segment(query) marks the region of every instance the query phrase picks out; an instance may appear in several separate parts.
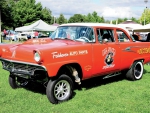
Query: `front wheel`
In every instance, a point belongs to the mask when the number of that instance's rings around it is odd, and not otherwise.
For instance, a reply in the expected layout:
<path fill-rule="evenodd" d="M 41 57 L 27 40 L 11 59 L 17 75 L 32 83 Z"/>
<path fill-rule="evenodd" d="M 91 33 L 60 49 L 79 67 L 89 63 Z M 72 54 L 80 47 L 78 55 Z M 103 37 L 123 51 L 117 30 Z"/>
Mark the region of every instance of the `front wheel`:
<path fill-rule="evenodd" d="M 51 103 L 56 104 L 60 103 L 61 102 L 69 100 L 72 96 L 73 90 L 73 83 L 72 79 L 68 76 L 63 74 L 64 75 L 61 75 L 58 79 L 52 80 L 49 81 L 46 89 L 46 93 L 48 98 Z"/>
<path fill-rule="evenodd" d="M 133 80 L 138 80 L 142 78 L 143 74 L 143 69 L 144 71 L 143 66 L 143 65 L 141 61 L 137 61 L 135 62 L 134 62 L 132 66 L 128 71 L 126 74 L 127 79 L 131 80 L 135 81 Z"/>
<path fill-rule="evenodd" d="M 28 84 L 28 80 L 27 82 L 26 80 L 15 76 L 10 74 L 9 77 L 9 82 L 10 86 L 14 89 L 19 88 L 23 86 L 26 86 Z"/>

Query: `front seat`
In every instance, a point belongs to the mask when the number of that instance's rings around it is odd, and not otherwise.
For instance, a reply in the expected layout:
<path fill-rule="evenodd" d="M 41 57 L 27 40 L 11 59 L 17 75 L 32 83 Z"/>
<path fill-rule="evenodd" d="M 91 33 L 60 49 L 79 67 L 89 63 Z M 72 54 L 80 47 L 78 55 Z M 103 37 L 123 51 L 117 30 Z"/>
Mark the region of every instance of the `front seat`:
<path fill-rule="evenodd" d="M 139 41 L 139 37 L 138 36 L 134 34 L 135 35 L 132 35 L 136 41 Z"/>
<path fill-rule="evenodd" d="M 148 33 L 147 37 L 146 42 L 150 42 L 150 33 Z"/>

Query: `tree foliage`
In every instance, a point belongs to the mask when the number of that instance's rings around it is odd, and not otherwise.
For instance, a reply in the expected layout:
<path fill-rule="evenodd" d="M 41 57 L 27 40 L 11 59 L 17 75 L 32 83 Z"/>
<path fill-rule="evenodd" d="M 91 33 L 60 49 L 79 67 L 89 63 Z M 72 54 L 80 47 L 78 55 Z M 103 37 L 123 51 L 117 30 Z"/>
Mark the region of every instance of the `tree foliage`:
<path fill-rule="evenodd" d="M 83 22 L 84 22 L 84 18 L 85 19 L 83 15 L 79 14 L 75 14 L 71 17 L 70 18 L 68 21 L 68 23 Z"/>
<path fill-rule="evenodd" d="M 127 19 L 129 18 L 119 18 L 115 20 L 112 21 L 112 24 L 119 24 L 125 21 L 130 20 L 135 21 L 133 22 L 139 23 L 139 20 L 133 17 L 131 18 Z M 110 22 L 109 21 L 109 23 L 110 23 Z"/>
<path fill-rule="evenodd" d="M 145 25 L 150 23 L 150 9 L 148 8 L 146 8 L 142 14 L 139 20 L 139 21 L 143 26 L 144 24 L 145 22 Z"/>
<path fill-rule="evenodd" d="M 59 24 L 67 23 L 67 18 L 66 20 L 63 14 L 59 14 L 61 15 L 57 18 L 58 25 Z"/>
<path fill-rule="evenodd" d="M 71 17 L 70 18 L 68 22 L 70 23 L 75 22 L 91 22 L 104 23 L 104 18 L 99 16 L 98 16 L 97 12 L 94 11 L 91 15 L 91 13 L 88 13 L 88 15 L 75 14 Z"/>
<path fill-rule="evenodd" d="M 52 19 L 53 18 L 51 10 L 45 7 L 46 8 L 42 9 L 41 13 L 40 18 L 41 19 L 48 23 L 49 24 L 53 24 Z"/>
<path fill-rule="evenodd" d="M 33 22 L 45 17 L 45 18 L 48 19 L 44 16 L 46 16 L 46 15 L 49 11 L 48 12 L 46 8 L 43 9 L 41 3 L 37 3 L 37 5 L 35 0 L 21 0 L 17 2 L 14 7 L 12 12 L 13 18 L 15 25 L 13 26 L 18 26 L 16 27 L 30 24 Z"/>
<path fill-rule="evenodd" d="M 13 20 L 11 17 L 12 17 L 11 12 L 12 12 L 12 8 L 10 7 L 12 3 L 13 4 L 14 1 L 13 0 L 7 1 L 5 0 L 1 0 L 0 3 L 1 16 L 2 26 L 8 26 L 12 26 Z M 12 6 L 13 6 L 14 5 L 12 5 Z M 6 27 L 6 28 L 7 28 L 8 27 Z M 3 28 L 2 27 L 2 29 L 3 29 Z"/>
<path fill-rule="evenodd" d="M 31 24 L 32 23 L 40 19 L 41 19 L 50 24 L 51 24 L 51 20 L 52 18 L 50 9 L 49 9 L 45 7 L 44 9 L 39 1 L 37 4 L 35 0 L 20 0 L 16 1 L 12 0 L 7 0 L 7 3 L 6 0 L 2 0 L 4 1 L 2 7 L 3 11 L 2 9 L 2 20 L 3 24 L 5 27 L 8 26 L 12 26 L 13 28 L 22 26 Z M 0 5 L 2 2 L 1 0 Z"/>

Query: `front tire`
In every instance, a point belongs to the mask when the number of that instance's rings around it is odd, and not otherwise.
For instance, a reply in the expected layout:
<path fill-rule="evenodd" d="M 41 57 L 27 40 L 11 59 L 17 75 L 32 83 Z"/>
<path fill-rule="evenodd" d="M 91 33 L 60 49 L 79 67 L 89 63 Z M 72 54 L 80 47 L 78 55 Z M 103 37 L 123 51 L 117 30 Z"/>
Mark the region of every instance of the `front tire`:
<path fill-rule="evenodd" d="M 11 88 L 15 89 L 19 88 L 19 84 L 17 82 L 17 78 L 15 76 L 9 75 L 9 84 L 11 87 Z"/>
<path fill-rule="evenodd" d="M 15 89 L 26 86 L 28 84 L 28 80 L 27 82 L 26 80 L 15 76 L 10 74 L 9 77 L 9 83 L 12 88 Z"/>
<path fill-rule="evenodd" d="M 135 80 L 140 80 L 142 78 L 143 74 L 143 69 L 144 71 L 143 65 L 141 61 L 137 61 L 135 62 L 134 62 L 132 66 L 128 71 L 126 74 L 127 79 L 134 81 Z"/>
<path fill-rule="evenodd" d="M 54 104 L 57 104 L 61 102 L 69 100 L 72 96 L 73 92 L 73 83 L 72 79 L 68 76 L 64 74 L 62 75 L 57 79 L 53 80 L 51 80 L 49 81 L 46 89 L 46 94 L 50 102 Z"/>

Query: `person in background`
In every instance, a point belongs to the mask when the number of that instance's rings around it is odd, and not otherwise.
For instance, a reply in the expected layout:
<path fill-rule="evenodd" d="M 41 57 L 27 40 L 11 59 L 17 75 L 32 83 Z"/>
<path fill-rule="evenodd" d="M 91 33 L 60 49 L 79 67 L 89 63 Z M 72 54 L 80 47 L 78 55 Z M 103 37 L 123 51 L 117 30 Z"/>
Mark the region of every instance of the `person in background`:
<path fill-rule="evenodd" d="M 27 37 L 28 40 L 31 39 L 31 34 L 29 33 L 28 32 Z"/>
<path fill-rule="evenodd" d="M 8 34 L 6 30 L 4 28 L 3 33 L 3 38 L 6 39 L 6 35 Z"/>
<path fill-rule="evenodd" d="M 14 41 L 18 41 L 17 32 L 13 31 L 14 39 Z"/>
<path fill-rule="evenodd" d="M 35 38 L 38 38 L 38 34 L 39 35 L 38 31 L 35 31 L 34 34 Z"/>

